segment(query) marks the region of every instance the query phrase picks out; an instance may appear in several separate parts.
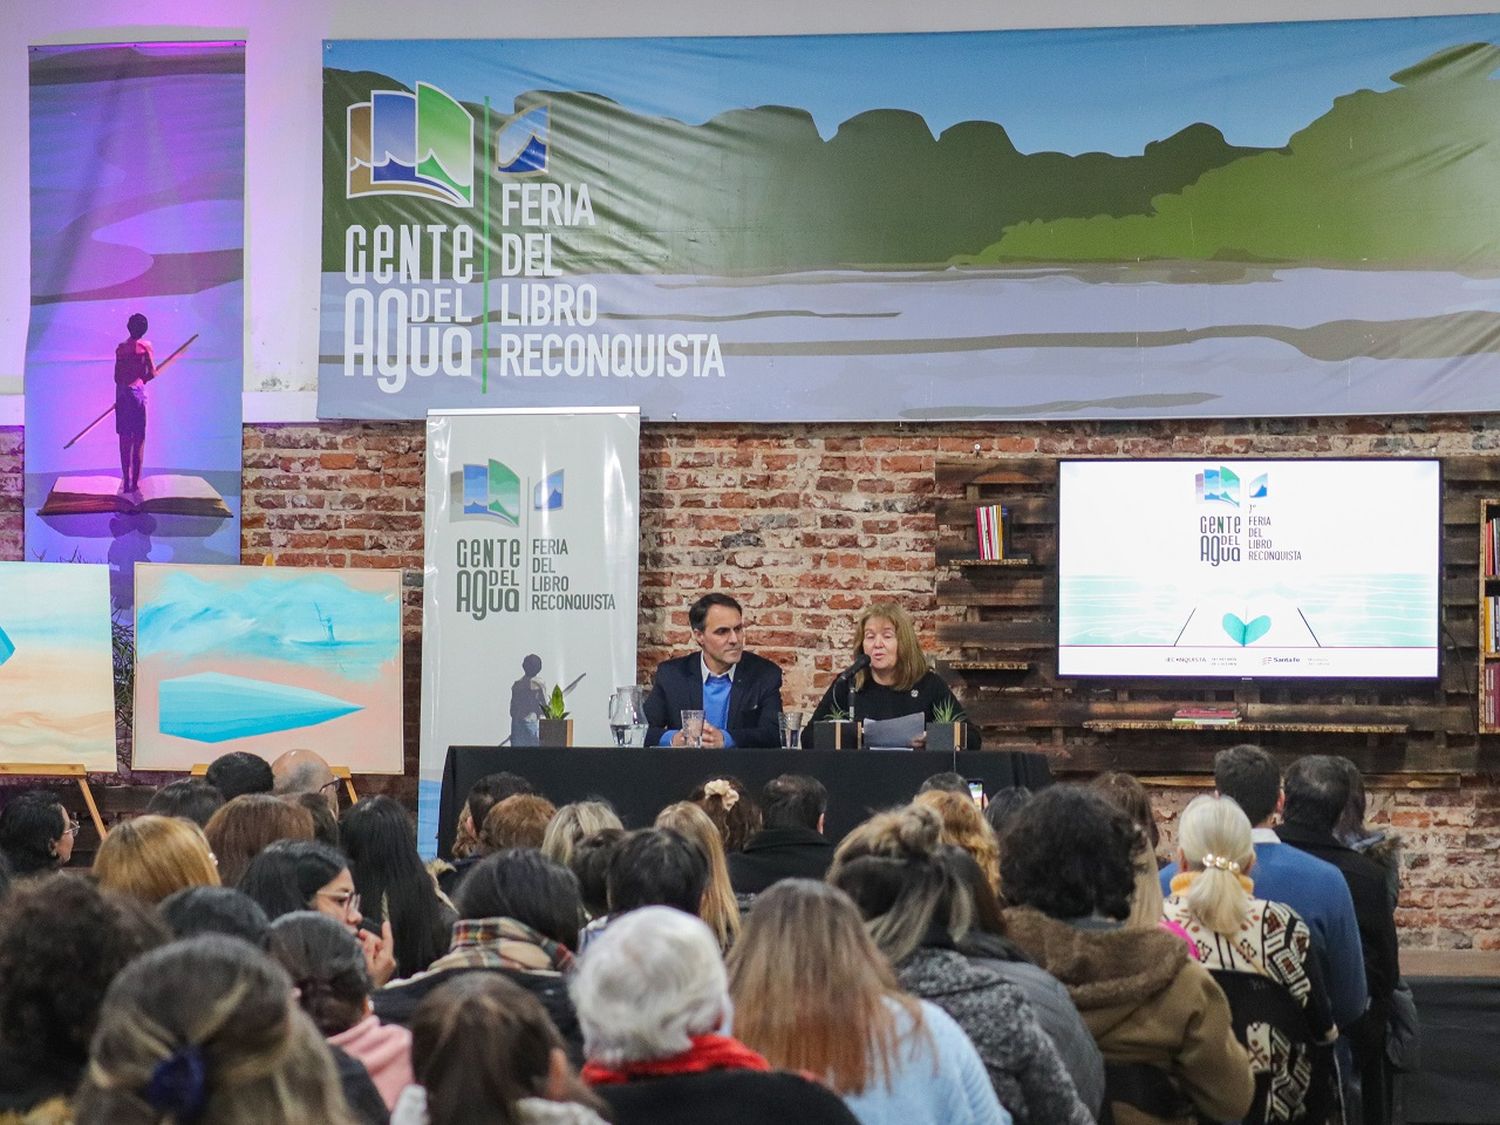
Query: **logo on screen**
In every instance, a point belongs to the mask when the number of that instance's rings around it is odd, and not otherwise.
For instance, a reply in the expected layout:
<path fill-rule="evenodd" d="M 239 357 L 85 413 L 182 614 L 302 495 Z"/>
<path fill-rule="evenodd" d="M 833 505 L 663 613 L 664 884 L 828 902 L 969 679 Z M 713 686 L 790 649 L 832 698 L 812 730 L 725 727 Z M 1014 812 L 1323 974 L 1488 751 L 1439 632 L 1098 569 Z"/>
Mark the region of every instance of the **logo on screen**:
<path fill-rule="evenodd" d="M 1238 475 L 1227 467 L 1221 466 L 1215 469 L 1206 469 L 1195 474 L 1195 489 L 1198 502 L 1220 502 L 1239 508 L 1241 499 L 1241 481 Z M 1262 500 L 1268 497 L 1268 474 L 1263 473 L 1253 478 L 1249 485 L 1248 496 L 1249 500 Z"/>
<path fill-rule="evenodd" d="M 352 104 L 346 110 L 346 197 L 351 199 L 379 195 L 411 195 L 463 207 L 472 206 L 474 179 L 473 117 L 460 102 L 435 86 L 418 81 L 415 93 L 400 91 L 371 91 L 370 101 Z"/>
<path fill-rule="evenodd" d="M 512 176 L 530 176 L 543 174 L 547 171 L 550 148 L 550 106 L 545 102 L 519 112 L 502 124 L 496 136 L 496 169 L 499 173 Z"/>

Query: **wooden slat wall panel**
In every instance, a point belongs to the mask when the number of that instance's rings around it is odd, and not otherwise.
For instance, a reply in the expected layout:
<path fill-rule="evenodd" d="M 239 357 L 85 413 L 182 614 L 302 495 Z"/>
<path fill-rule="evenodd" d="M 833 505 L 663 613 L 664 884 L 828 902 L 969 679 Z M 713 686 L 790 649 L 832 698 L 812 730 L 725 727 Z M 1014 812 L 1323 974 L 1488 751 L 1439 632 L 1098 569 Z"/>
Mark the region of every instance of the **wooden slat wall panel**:
<path fill-rule="evenodd" d="M 1414 771 L 1482 770 L 1500 767 L 1500 753 L 1476 734 L 1478 498 L 1500 490 L 1500 459 L 1469 457 L 1444 459 L 1442 579 L 1443 651 L 1439 680 L 1434 683 L 1276 681 L 1254 682 L 1059 679 L 1056 674 L 1056 459 L 1031 457 L 1012 461 L 944 460 L 934 465 L 939 605 L 952 610 L 938 626 L 939 645 L 954 660 L 1025 660 L 1026 671 L 973 669 L 951 672 L 972 719 L 986 729 L 986 745 L 1010 749 L 1031 746 L 1051 754 L 1057 770 L 1091 772 L 1103 769 L 1177 773 L 1210 772 L 1213 753 L 1236 740 L 1228 731 L 1090 731 L 1082 725 L 1092 719 L 1167 719 L 1178 707 L 1199 703 L 1238 703 L 1247 720 L 1337 725 L 1399 724 L 1405 734 L 1377 735 L 1332 731 L 1278 732 L 1256 736 L 1257 743 L 1289 753 L 1331 752 L 1348 755 L 1365 770 L 1393 775 Z M 963 567 L 976 554 L 973 509 L 983 503 L 1003 503 L 1011 514 L 1011 542 L 1015 554 L 1029 557 L 1032 565 L 1012 568 Z"/>

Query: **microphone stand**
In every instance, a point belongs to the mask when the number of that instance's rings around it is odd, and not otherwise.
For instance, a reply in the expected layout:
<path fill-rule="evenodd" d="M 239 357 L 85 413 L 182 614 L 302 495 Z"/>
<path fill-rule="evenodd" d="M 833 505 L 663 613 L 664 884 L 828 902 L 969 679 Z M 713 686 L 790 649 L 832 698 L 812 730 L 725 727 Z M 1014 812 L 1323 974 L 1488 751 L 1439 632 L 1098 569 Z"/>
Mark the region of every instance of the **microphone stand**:
<path fill-rule="evenodd" d="M 862 748 L 862 732 L 857 720 L 854 696 L 855 689 L 853 683 L 854 676 L 850 676 L 846 681 L 846 695 L 851 723 L 854 727 L 856 739 L 855 749 Z"/>

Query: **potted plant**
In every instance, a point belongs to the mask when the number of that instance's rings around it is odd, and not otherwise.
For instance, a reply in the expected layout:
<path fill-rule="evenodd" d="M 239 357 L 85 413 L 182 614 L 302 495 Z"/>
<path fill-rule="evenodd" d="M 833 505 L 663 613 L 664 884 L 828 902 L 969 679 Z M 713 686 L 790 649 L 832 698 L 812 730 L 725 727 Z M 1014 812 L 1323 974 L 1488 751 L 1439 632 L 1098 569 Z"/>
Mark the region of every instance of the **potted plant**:
<path fill-rule="evenodd" d="M 859 724 L 851 720 L 849 712 L 836 705 L 830 710 L 828 717 L 813 725 L 813 750 L 831 750 L 858 749 L 860 741 Z"/>
<path fill-rule="evenodd" d="M 955 700 L 948 698 L 939 701 L 934 707 L 932 720 L 926 724 L 926 750 L 950 753 L 963 749 L 966 743 L 967 726 L 965 713 Z"/>
<path fill-rule="evenodd" d="M 539 744 L 544 746 L 563 747 L 571 746 L 573 742 L 573 724 L 566 707 L 561 686 L 556 684 L 545 702 L 538 723 L 538 736 Z"/>

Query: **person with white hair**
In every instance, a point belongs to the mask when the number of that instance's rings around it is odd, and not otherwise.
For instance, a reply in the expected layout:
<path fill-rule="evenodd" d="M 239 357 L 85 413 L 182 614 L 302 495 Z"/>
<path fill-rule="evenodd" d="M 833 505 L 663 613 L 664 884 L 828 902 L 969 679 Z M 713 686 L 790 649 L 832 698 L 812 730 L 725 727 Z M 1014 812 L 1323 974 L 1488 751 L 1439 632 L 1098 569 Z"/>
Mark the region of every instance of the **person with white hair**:
<path fill-rule="evenodd" d="M 838 1096 L 815 1082 L 790 1073 L 773 1071 L 766 1060 L 730 1035 L 732 1012 L 726 971 L 714 935 L 700 919 L 667 906 L 647 906 L 620 916 L 588 947 L 570 984 L 584 1038 L 586 1062 L 582 1076 L 610 1106 L 617 1125 L 695 1125 L 711 1118 L 718 1125 L 794 1120 L 807 1125 L 853 1125 L 856 1119 Z"/>
<path fill-rule="evenodd" d="M 1177 860 L 1180 873 L 1171 880 L 1172 895 L 1163 902 L 1164 917 L 1181 925 L 1193 942 L 1202 963 L 1207 969 L 1260 975 L 1281 984 L 1305 1011 L 1309 1033 L 1328 1044 L 1336 1037 L 1329 996 L 1313 959 L 1311 929 L 1289 905 L 1254 897 L 1251 874 L 1255 860 L 1251 821 L 1233 798 L 1205 794 L 1191 801 L 1180 817 Z M 1269 1066 L 1283 1117 L 1253 1111 L 1251 1119 L 1294 1119 L 1310 1093 L 1312 1074 L 1307 1061 L 1293 1045 L 1251 1042 L 1252 1065 L 1258 1069 Z M 1269 1024 L 1251 1023 L 1251 1037 L 1274 1035 Z"/>

